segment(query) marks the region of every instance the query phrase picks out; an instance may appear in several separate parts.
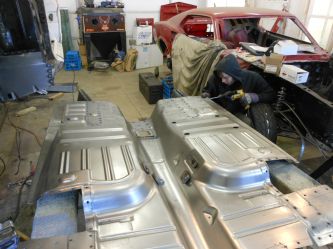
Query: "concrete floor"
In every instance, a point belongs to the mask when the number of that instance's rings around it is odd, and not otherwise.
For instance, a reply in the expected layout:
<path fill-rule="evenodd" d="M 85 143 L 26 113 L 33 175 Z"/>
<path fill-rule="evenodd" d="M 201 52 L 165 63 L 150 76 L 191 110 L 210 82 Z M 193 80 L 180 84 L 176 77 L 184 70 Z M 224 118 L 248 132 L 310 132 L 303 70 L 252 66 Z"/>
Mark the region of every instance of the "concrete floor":
<path fill-rule="evenodd" d="M 149 117 L 154 109 L 154 105 L 149 105 L 139 91 L 138 86 L 138 74 L 141 72 L 153 72 L 153 68 L 137 71 L 130 72 L 118 72 L 111 70 L 104 72 L 90 72 L 83 70 L 76 72 L 75 76 L 78 87 L 84 89 L 89 96 L 95 101 L 110 101 L 118 105 L 128 121 L 135 121 Z M 18 198 L 19 186 L 8 188 L 8 183 L 13 182 L 28 176 L 37 164 L 40 148 L 32 135 L 26 132 L 18 132 L 6 119 L 0 132 L 0 155 L 6 163 L 6 170 L 0 178 L 0 222 L 15 214 Z M 43 141 L 48 124 L 51 117 L 53 108 L 57 103 L 66 101 L 70 102 L 73 98 L 72 94 L 66 93 L 64 96 L 53 101 L 43 98 L 38 98 L 30 97 L 22 101 L 7 103 L 8 115 L 12 123 L 22 127 L 27 128 L 36 134 L 40 141 Z M 296 158 L 299 150 L 299 141 L 297 140 L 279 137 L 278 141 L 278 145 Z M 315 167 L 319 165 L 323 160 L 318 150 L 313 146 L 307 144 L 303 160 L 310 160 Z M 56 81 L 58 83 L 73 82 L 74 76 L 73 72 L 62 71 L 57 74 Z M 16 117 L 15 113 L 20 110 L 32 106 L 36 106 L 37 110 L 21 117 Z M 16 174 L 19 163 L 16 139 L 20 135 L 20 148 L 21 160 L 19 172 Z M 29 187 L 24 187 L 21 204 L 25 204 Z M 162 76 L 168 74 L 166 67 L 162 66 L 160 70 Z M 305 165 L 305 170 L 310 172 L 314 169 Z M 28 208 L 28 213 L 32 216 L 33 212 Z M 76 101 L 77 97 L 75 92 L 74 98 Z M 22 229 L 29 234 L 29 230 Z M 2 168 L 0 163 L 0 173 Z"/>

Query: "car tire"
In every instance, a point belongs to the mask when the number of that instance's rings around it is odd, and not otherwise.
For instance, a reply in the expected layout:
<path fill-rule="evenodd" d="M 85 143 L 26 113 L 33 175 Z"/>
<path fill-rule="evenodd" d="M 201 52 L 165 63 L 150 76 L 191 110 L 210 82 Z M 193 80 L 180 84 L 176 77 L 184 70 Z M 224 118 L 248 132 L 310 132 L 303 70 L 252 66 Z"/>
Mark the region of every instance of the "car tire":
<path fill-rule="evenodd" d="M 253 128 L 271 141 L 275 143 L 276 143 L 277 137 L 277 124 L 275 116 L 272 108 L 269 104 L 263 103 L 259 103 L 257 104 L 253 104 L 250 109 L 249 112 L 252 123 Z"/>

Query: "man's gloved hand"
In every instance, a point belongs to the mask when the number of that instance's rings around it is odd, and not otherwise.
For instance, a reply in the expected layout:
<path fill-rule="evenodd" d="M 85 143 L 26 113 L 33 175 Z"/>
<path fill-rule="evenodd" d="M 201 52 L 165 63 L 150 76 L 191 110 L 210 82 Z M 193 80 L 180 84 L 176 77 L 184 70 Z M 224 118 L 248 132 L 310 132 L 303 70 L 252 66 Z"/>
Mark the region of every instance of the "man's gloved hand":
<path fill-rule="evenodd" d="M 253 103 L 257 103 L 259 100 L 259 96 L 255 93 L 245 93 L 243 97 L 241 97 L 240 102 L 244 107 L 249 105 Z"/>
<path fill-rule="evenodd" d="M 210 98 L 210 93 L 206 92 L 202 92 L 201 97 L 204 98 Z"/>

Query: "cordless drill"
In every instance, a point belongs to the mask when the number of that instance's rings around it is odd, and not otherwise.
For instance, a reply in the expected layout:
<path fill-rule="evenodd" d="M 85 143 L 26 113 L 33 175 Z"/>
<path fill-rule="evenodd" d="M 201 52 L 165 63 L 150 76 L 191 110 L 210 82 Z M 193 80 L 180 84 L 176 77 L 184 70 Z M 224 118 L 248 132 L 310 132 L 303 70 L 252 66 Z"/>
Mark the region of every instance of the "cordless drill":
<path fill-rule="evenodd" d="M 238 89 L 240 90 L 235 90 L 233 94 L 230 97 L 232 101 L 239 99 L 240 99 L 245 96 L 245 91 L 244 93 L 243 89 Z M 250 107 L 249 103 L 248 105 L 247 103 L 244 107 L 245 110 L 248 110 Z"/>
<path fill-rule="evenodd" d="M 228 91 L 215 97 L 209 98 L 213 100 L 213 99 L 224 98 L 229 98 L 233 101 L 240 99 L 245 95 L 245 91 L 244 93 L 243 89 L 238 89 L 240 90 L 236 90 Z M 244 108 L 246 109 L 244 110 L 248 110 L 250 107 L 251 106 L 247 104 Z"/>

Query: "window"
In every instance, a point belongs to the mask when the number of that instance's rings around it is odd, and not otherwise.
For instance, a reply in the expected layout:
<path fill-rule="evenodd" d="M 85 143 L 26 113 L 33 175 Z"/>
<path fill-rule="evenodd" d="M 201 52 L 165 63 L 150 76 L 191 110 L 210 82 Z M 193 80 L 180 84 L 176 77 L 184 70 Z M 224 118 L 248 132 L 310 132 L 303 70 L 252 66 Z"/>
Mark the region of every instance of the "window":
<path fill-rule="evenodd" d="M 261 18 L 259 24 L 260 26 L 269 31 L 285 36 L 295 39 L 304 41 L 309 42 L 309 40 L 305 35 L 303 31 L 298 27 L 294 21 L 288 18 L 276 17 L 272 18 Z"/>
<path fill-rule="evenodd" d="M 330 51 L 333 47 L 333 0 L 311 0 L 309 9 L 309 13 L 307 21 L 307 27 L 309 31 L 312 35 L 322 47 Z"/>
<path fill-rule="evenodd" d="M 309 43 L 309 39 L 306 36 L 302 29 L 295 23 L 293 19 L 277 16 L 275 17 L 247 18 L 230 18 L 232 19 L 223 18 L 219 21 L 221 38 L 222 40 L 228 48 L 234 48 L 239 47 L 241 42 L 246 42 L 255 43 L 261 46 L 267 47 L 272 45 L 275 41 L 282 40 L 291 39 L 295 40 L 298 44 L 304 44 Z M 310 47 L 303 46 L 308 52 L 312 52 L 313 47 L 309 46 Z"/>

